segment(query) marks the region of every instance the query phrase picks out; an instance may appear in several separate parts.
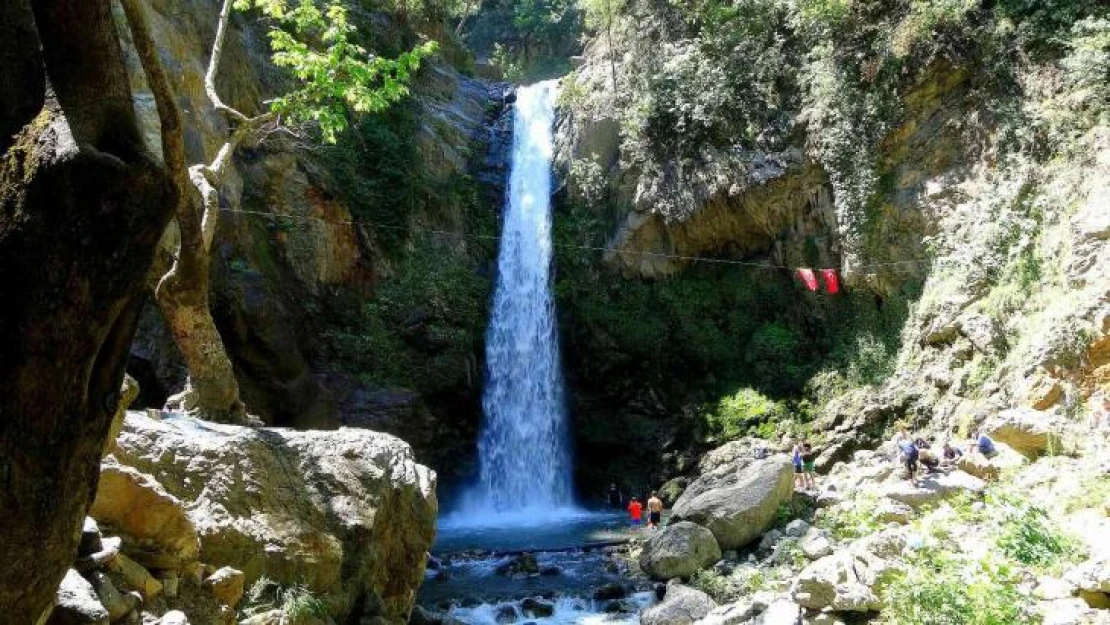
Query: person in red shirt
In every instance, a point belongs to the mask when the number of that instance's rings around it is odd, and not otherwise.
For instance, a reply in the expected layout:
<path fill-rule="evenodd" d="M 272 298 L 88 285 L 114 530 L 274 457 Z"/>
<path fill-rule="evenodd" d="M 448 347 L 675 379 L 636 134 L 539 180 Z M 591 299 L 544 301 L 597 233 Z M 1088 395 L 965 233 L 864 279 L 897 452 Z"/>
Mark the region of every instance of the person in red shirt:
<path fill-rule="evenodd" d="M 632 526 L 637 527 L 641 524 L 643 506 L 636 497 L 632 497 L 627 509 L 630 514 Z"/>

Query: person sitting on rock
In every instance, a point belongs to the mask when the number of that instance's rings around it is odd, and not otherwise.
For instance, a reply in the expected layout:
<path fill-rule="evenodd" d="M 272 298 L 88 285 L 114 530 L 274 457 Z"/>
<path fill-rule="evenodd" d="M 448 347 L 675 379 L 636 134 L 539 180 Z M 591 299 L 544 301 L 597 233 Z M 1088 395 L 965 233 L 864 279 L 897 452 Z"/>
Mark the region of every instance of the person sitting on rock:
<path fill-rule="evenodd" d="M 971 452 L 978 451 L 987 458 L 991 458 L 998 454 L 997 449 L 992 439 L 985 433 L 981 431 L 977 431 L 973 437 L 971 445 Z"/>
<path fill-rule="evenodd" d="M 955 464 L 963 454 L 961 450 L 957 446 L 953 446 L 950 441 L 946 441 L 942 449 L 943 462 L 947 464 Z"/>
<path fill-rule="evenodd" d="M 920 437 L 915 441 L 915 445 L 918 449 L 919 461 L 924 468 L 929 472 L 936 472 L 939 468 L 940 464 L 940 460 L 931 448 L 930 444 Z"/>

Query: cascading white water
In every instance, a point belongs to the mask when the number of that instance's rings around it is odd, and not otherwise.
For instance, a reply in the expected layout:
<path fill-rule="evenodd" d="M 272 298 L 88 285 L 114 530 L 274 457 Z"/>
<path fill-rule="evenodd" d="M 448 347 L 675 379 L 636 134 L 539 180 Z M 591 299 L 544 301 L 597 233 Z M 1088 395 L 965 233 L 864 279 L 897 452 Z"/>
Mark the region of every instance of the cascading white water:
<path fill-rule="evenodd" d="M 571 468 L 561 370 L 551 284 L 552 247 L 551 186 L 552 132 L 556 81 L 548 81 L 520 88 L 517 93 L 508 204 L 505 213 L 498 260 L 498 276 L 486 342 L 487 376 L 483 399 L 484 420 L 479 442 L 480 479 L 466 506 L 473 515 L 524 518 L 545 518 L 553 509 L 572 506 Z"/>

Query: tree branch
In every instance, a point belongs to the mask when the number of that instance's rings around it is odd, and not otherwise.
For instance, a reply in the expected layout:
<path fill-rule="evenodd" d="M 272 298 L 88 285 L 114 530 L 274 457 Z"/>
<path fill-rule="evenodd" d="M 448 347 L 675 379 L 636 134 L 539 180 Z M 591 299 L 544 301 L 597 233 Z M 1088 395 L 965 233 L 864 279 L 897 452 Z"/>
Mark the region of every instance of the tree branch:
<path fill-rule="evenodd" d="M 205 90 L 208 98 L 215 108 L 235 121 L 241 123 L 248 120 L 246 115 L 224 103 L 217 92 L 216 85 L 216 78 L 221 60 L 224 44 L 226 40 L 233 0 L 224 0 L 222 6 L 208 67 L 205 76 Z"/>

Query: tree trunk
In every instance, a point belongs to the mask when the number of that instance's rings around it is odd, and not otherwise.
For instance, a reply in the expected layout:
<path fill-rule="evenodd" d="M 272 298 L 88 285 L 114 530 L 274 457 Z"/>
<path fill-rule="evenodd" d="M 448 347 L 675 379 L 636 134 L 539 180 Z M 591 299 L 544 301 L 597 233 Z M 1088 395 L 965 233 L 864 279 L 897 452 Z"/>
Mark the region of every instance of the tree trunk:
<path fill-rule="evenodd" d="M 35 0 L 6 0 L 0 7 L 0 54 L 7 76 L 0 93 L 0 129 L 15 129 L 17 134 L 0 145 L 4 150 L 0 173 L 0 349 L 0 507 L 5 513 L 0 529 L 0 609 L 6 623 L 37 623 L 49 609 L 57 586 L 74 559 L 81 523 L 98 480 L 100 456 L 116 405 L 137 316 L 138 299 L 158 241 L 177 198 L 162 169 L 144 148 L 133 112 L 125 67 L 107 0 Z"/>
<path fill-rule="evenodd" d="M 206 92 L 213 106 L 238 125 L 211 164 L 194 166 L 187 171 L 191 186 L 176 211 L 180 240 L 174 264 L 155 289 L 156 299 L 188 369 L 189 375 L 184 391 L 168 400 L 167 408 L 184 410 L 203 419 L 234 423 L 246 423 L 246 414 L 232 364 L 210 311 L 209 294 L 211 246 L 219 211 L 219 189 L 223 175 L 239 142 L 250 131 L 252 122 L 220 100 L 215 88 L 215 81 L 230 20 L 232 0 L 224 0 L 206 75 Z M 147 46 L 153 51 L 143 60 L 147 75 L 163 73 L 149 37 L 136 36 L 136 47 Z M 135 0 L 125 0 L 132 31 L 145 30 L 145 22 Z M 173 102 L 168 83 L 152 81 L 153 92 L 168 102 Z M 185 187 L 186 172 L 183 158 L 173 164 L 175 183 Z"/>

